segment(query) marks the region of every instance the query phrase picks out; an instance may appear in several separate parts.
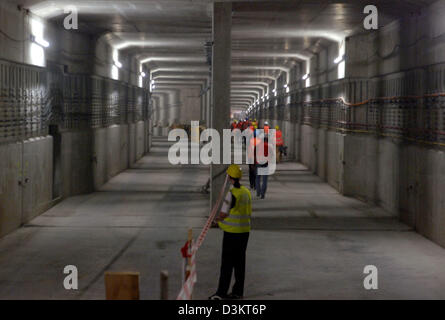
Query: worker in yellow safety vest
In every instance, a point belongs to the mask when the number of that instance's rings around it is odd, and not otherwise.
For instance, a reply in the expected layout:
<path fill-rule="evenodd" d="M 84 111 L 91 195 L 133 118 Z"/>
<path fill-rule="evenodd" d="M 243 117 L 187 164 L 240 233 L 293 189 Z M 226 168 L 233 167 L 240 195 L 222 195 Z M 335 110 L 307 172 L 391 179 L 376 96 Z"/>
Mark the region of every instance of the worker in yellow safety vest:
<path fill-rule="evenodd" d="M 222 258 L 219 282 L 218 288 L 216 293 L 208 298 L 211 300 L 234 299 L 242 299 L 244 290 L 246 251 L 249 235 L 251 229 L 250 222 L 252 209 L 251 202 L 251 192 L 239 183 L 242 177 L 242 169 L 237 165 L 233 164 L 227 169 L 227 173 L 233 186 L 226 196 L 217 219 L 219 227 L 224 231 L 222 251 Z M 228 293 L 233 271 L 235 276 L 235 282 L 232 288 L 231 294 Z"/>

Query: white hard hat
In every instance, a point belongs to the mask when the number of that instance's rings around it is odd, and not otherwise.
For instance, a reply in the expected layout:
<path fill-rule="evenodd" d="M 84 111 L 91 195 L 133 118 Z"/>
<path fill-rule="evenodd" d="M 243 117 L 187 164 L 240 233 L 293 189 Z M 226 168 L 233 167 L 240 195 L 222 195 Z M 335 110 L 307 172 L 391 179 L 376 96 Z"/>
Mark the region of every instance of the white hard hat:
<path fill-rule="evenodd" d="M 269 125 L 268 121 L 266 121 L 265 120 L 264 125 Z"/>

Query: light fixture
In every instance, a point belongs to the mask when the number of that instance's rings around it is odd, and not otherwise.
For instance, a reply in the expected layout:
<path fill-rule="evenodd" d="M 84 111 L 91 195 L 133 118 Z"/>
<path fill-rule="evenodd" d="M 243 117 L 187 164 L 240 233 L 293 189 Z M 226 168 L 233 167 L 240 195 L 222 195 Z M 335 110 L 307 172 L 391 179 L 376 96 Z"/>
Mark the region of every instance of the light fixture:
<path fill-rule="evenodd" d="M 302 80 L 307 80 L 309 78 L 309 74 L 307 72 L 304 76 L 303 74 Z"/>
<path fill-rule="evenodd" d="M 156 82 L 153 80 L 151 80 L 151 84 L 154 84 Z"/>
<path fill-rule="evenodd" d="M 275 89 L 271 92 L 276 93 L 276 89 Z"/>
<path fill-rule="evenodd" d="M 118 68 L 122 68 L 122 63 L 116 60 L 114 61 L 114 65 Z"/>
<path fill-rule="evenodd" d="M 142 72 L 140 73 L 141 77 L 146 77 L 146 73 L 144 72 Z"/>
<path fill-rule="evenodd" d="M 288 88 L 288 84 L 286 83 L 284 86 L 284 88 Z"/>
<path fill-rule="evenodd" d="M 343 56 L 338 56 L 334 61 L 335 64 L 339 64 L 341 62 L 345 59 L 345 55 L 341 55 Z"/>
<path fill-rule="evenodd" d="M 43 39 L 44 38 L 37 37 L 33 35 L 31 35 L 31 42 L 35 43 L 42 47 L 46 48 L 50 46 L 49 42 Z"/>

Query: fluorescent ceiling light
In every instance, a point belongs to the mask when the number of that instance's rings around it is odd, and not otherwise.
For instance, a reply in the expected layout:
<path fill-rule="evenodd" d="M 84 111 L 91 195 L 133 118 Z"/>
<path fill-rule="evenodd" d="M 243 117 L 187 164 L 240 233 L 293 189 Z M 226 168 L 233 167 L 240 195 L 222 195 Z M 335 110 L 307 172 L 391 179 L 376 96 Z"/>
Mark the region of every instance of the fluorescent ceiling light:
<path fill-rule="evenodd" d="M 115 66 L 119 68 L 122 68 L 122 65 L 119 61 L 115 60 L 114 63 Z"/>
<path fill-rule="evenodd" d="M 288 86 L 288 84 L 286 84 L 285 83 L 284 88 L 287 88 Z"/>
<path fill-rule="evenodd" d="M 304 75 L 303 74 L 302 80 L 307 80 L 309 78 L 309 74 L 308 73 Z"/>
<path fill-rule="evenodd" d="M 49 42 L 43 39 L 44 38 L 37 37 L 33 35 L 31 35 L 31 41 L 37 44 L 42 47 L 46 48 L 50 46 Z"/>
<path fill-rule="evenodd" d="M 345 59 L 345 57 L 343 54 L 342 56 L 338 56 L 334 61 L 335 64 L 339 64 L 341 62 Z"/>

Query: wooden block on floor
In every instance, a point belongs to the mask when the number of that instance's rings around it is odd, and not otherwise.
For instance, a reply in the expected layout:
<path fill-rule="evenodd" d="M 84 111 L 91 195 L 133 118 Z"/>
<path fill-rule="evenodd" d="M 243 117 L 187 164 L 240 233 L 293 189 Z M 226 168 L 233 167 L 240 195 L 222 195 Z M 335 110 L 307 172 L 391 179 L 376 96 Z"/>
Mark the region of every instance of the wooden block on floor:
<path fill-rule="evenodd" d="M 109 300 L 139 300 L 139 272 L 106 272 L 105 277 L 106 299 Z"/>

